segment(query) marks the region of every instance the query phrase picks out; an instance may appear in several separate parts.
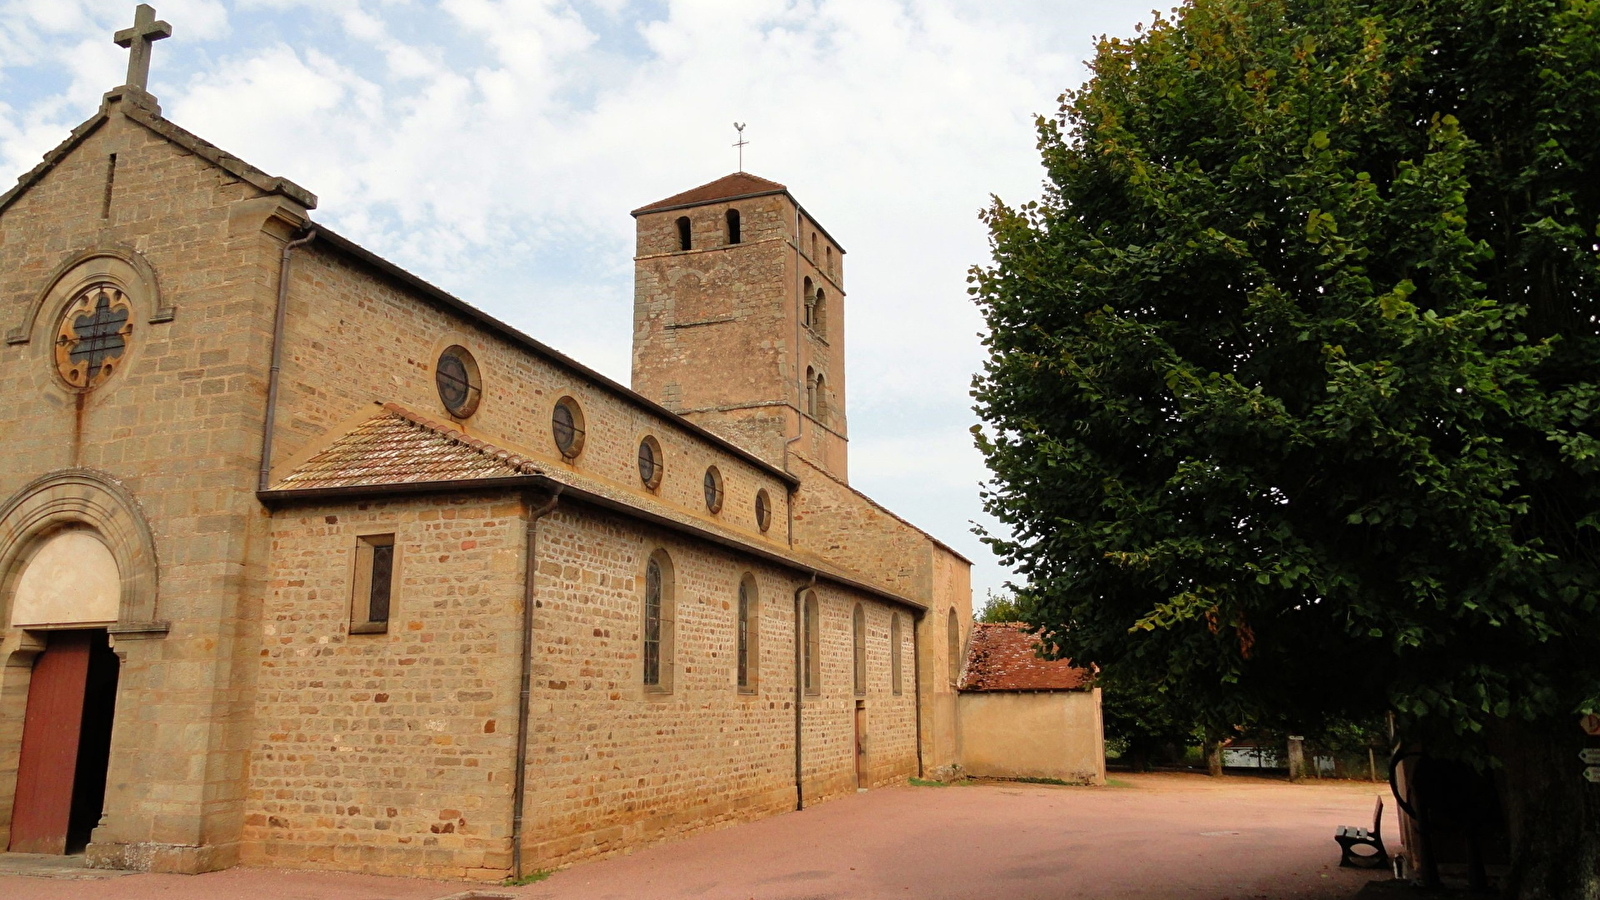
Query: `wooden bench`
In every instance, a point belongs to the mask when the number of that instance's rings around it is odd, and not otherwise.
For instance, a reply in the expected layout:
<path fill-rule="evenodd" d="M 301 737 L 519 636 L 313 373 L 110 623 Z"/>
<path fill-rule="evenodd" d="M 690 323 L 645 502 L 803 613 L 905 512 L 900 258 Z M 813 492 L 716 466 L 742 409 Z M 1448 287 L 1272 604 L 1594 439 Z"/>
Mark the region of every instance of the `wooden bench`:
<path fill-rule="evenodd" d="M 1384 801 L 1381 795 L 1376 800 L 1373 824 L 1370 830 L 1355 826 L 1339 826 L 1334 837 L 1342 852 L 1341 866 L 1374 869 L 1387 863 L 1389 858 L 1381 838 L 1381 821 L 1384 808 Z M 1370 852 L 1357 852 L 1355 847 L 1372 847 Z"/>

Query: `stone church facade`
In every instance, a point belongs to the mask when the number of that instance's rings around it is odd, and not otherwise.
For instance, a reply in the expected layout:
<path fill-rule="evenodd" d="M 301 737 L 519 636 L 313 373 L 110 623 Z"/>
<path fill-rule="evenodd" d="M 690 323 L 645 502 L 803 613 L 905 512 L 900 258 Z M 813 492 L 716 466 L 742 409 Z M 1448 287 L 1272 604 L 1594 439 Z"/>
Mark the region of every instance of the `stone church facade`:
<path fill-rule="evenodd" d="M 86 853 L 92 865 L 190 873 L 247 864 L 496 880 L 894 782 L 956 762 L 956 679 L 972 618 L 967 560 L 848 485 L 843 250 L 782 185 L 739 173 L 637 210 L 633 387 L 620 385 L 394 266 L 313 220 L 314 195 L 251 166 L 167 121 L 130 66 L 130 84 L 107 94 L 99 111 L 0 199 L 0 830 L 0 849 Z"/>

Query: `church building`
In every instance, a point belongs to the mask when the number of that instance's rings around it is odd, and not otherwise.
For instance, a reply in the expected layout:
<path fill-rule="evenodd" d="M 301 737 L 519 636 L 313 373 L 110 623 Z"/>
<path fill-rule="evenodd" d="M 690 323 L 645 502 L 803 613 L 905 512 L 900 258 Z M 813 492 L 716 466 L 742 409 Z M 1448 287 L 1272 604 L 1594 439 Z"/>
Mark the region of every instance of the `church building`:
<path fill-rule="evenodd" d="M 152 42 L 171 31 L 141 4 L 134 26 L 115 36 L 130 52 L 128 80 L 0 200 L 0 851 L 86 854 L 89 865 L 192 874 L 242 864 L 495 881 L 950 769 L 957 761 L 957 682 L 972 622 L 968 560 L 849 484 L 845 250 L 784 185 L 740 172 L 636 209 L 632 386 L 617 383 L 374 254 L 316 220 L 312 192 L 254 167 L 167 120 L 146 87 Z"/>

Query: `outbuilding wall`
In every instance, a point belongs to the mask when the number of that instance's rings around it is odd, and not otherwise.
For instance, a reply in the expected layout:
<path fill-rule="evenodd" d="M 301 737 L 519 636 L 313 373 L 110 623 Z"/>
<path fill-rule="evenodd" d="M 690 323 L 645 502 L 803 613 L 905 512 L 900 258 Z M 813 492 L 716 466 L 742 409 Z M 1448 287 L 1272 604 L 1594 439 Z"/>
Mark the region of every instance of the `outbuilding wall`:
<path fill-rule="evenodd" d="M 957 699 L 960 762 L 968 775 L 1008 778 L 1048 778 L 1077 783 L 1104 784 L 1106 775 L 1101 718 L 1101 690 L 1097 688 L 1088 691 L 986 692 L 962 692 Z"/>

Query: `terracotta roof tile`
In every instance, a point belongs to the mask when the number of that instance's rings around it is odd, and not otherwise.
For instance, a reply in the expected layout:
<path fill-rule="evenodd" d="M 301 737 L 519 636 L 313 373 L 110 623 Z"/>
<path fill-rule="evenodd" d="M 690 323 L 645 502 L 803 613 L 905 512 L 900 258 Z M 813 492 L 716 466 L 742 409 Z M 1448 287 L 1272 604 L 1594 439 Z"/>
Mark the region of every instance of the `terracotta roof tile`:
<path fill-rule="evenodd" d="M 541 474 L 543 470 L 529 459 L 476 439 L 450 426 L 430 420 L 393 403 L 385 403 L 382 412 L 341 437 L 294 469 L 275 486 L 278 490 L 307 489 L 470 480 Z"/>
<path fill-rule="evenodd" d="M 737 172 L 723 177 L 703 185 L 633 210 L 632 216 L 659 209 L 700 204 L 746 195 L 772 193 L 787 190 L 785 185 L 743 172 Z"/>
<path fill-rule="evenodd" d="M 1044 691 L 1081 689 L 1087 685 L 1090 674 L 1087 670 L 1073 666 L 1069 660 L 1045 660 L 1037 656 L 1038 638 L 1021 623 L 976 623 L 969 644 L 968 654 L 959 688 L 964 691 Z"/>

